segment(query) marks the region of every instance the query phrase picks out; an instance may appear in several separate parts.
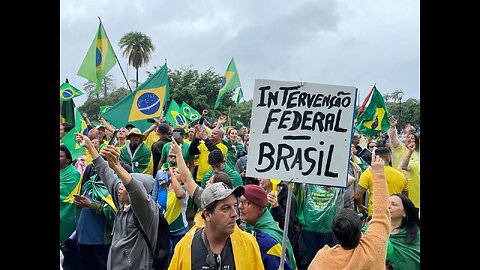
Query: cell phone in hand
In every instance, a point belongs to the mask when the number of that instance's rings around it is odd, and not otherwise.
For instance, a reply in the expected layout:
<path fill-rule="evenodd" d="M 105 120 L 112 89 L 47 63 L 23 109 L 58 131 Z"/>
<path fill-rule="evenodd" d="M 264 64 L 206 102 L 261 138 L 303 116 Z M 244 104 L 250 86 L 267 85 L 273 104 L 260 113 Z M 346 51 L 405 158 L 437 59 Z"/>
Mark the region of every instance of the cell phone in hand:
<path fill-rule="evenodd" d="M 119 130 L 115 130 L 112 135 L 108 143 L 108 145 L 115 145 L 115 144 L 117 140 L 116 141 L 117 137 L 116 139 L 118 131 Z"/>
<path fill-rule="evenodd" d="M 151 123 L 155 123 L 155 119 L 151 118 L 150 118 L 146 120 L 148 121 L 147 122 Z"/>
<path fill-rule="evenodd" d="M 82 197 L 82 196 L 78 194 L 74 194 L 72 195 L 76 198 Z"/>

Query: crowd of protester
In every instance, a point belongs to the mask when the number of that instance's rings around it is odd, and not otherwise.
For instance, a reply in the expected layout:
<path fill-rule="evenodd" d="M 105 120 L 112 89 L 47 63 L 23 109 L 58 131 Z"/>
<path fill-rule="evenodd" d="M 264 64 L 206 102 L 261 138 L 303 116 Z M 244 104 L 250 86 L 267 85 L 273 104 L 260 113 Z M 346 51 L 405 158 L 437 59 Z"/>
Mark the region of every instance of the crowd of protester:
<path fill-rule="evenodd" d="M 101 117 L 99 126 L 89 126 L 88 135 L 76 133 L 76 139 L 84 148 L 84 155 L 73 160 L 70 151 L 60 143 L 60 245 L 61 269 L 153 269 L 155 243 L 157 242 L 159 214 L 165 218 L 169 225 L 170 241 L 165 269 L 261 269 L 278 270 L 281 263 L 284 226 L 288 223 L 283 269 L 420 269 L 420 160 L 419 135 L 410 123 L 401 130 L 397 130 L 397 120 L 391 116 L 389 130 L 372 137 L 355 132 L 352 139 L 348 182 L 346 188 L 300 183 L 289 183 L 282 181 L 278 184 L 276 179 L 246 177 L 249 142 L 249 127 L 226 126 L 226 117 L 221 116 L 212 125 L 208 122 L 184 128 L 175 128 L 163 118 L 155 120 L 151 127 L 143 132 L 131 124 L 121 127 L 114 127 Z M 74 127 L 69 123 L 60 123 L 60 138 Z M 290 202 L 287 195 L 289 188 L 293 194 Z M 290 203 L 290 213 L 285 213 Z"/>

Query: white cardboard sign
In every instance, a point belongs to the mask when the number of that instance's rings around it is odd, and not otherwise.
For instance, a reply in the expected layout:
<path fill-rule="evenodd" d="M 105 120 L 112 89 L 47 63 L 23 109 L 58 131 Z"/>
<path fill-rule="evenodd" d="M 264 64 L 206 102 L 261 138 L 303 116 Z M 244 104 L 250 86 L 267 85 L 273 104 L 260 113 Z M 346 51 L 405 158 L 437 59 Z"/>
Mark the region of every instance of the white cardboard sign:
<path fill-rule="evenodd" d="M 348 166 L 353 125 L 354 112 L 357 91 L 356 87 L 310 83 L 256 79 L 255 82 L 250 132 L 250 142 L 248 152 L 246 175 L 250 177 L 281 179 L 287 181 L 345 187 L 347 182 Z"/>

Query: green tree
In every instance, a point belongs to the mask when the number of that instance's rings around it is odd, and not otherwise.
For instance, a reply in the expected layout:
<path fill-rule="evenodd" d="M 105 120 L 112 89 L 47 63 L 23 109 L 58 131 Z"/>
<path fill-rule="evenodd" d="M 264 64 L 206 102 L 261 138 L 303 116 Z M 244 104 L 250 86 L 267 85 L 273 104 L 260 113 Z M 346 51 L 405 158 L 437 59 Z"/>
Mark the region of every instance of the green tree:
<path fill-rule="evenodd" d="M 113 83 L 113 76 L 109 74 L 104 77 L 102 81 L 103 97 L 109 96 L 108 95 L 108 93 L 112 91 L 116 87 Z M 96 86 L 95 82 L 89 81 L 87 81 L 87 82 L 83 84 L 83 89 L 85 93 L 87 93 L 89 99 L 92 98 L 97 97 L 95 98 L 100 98 L 100 90 L 99 93 L 95 93 L 95 90 L 94 92 Z"/>
<path fill-rule="evenodd" d="M 88 98 L 86 102 L 78 108 L 81 113 L 86 112 L 92 122 L 100 116 L 99 112 L 100 106 L 111 105 L 115 104 L 131 92 L 127 88 L 122 87 L 110 93 L 111 94 L 104 98 Z"/>
<path fill-rule="evenodd" d="M 398 130 L 401 130 L 406 123 L 409 122 L 416 126 L 420 126 L 420 100 L 415 99 L 412 98 L 400 103 L 400 101 L 396 102 L 386 102 L 386 105 L 389 111 L 398 121 L 397 126 Z M 401 114 L 399 113 L 401 108 Z"/>
<path fill-rule="evenodd" d="M 234 107 L 232 107 L 231 114 L 232 122 L 232 126 L 235 122 L 235 120 L 237 120 L 241 122 L 246 126 L 250 128 L 251 117 L 252 109 L 253 99 L 243 102 L 241 102 Z"/>
<path fill-rule="evenodd" d="M 218 108 L 214 111 L 213 109 L 218 93 L 219 85 L 221 82 L 221 75 L 217 73 L 213 72 L 211 68 L 203 73 L 193 69 L 191 65 L 188 67 L 184 67 L 173 71 L 169 71 L 170 98 L 175 99 L 179 104 L 183 101 L 187 102 L 191 106 L 200 112 L 204 109 L 209 109 L 209 114 L 206 119 L 213 122 L 222 114 L 227 115 L 229 106 L 233 108 L 236 105 L 232 99 L 233 92 L 225 93 L 224 99 Z"/>
<path fill-rule="evenodd" d="M 140 32 L 129 32 L 122 37 L 119 43 L 120 48 L 123 49 L 123 55 L 128 58 L 128 64 L 133 66 L 136 70 L 136 87 L 138 87 L 138 69 L 148 63 L 155 48 L 150 37 Z"/>

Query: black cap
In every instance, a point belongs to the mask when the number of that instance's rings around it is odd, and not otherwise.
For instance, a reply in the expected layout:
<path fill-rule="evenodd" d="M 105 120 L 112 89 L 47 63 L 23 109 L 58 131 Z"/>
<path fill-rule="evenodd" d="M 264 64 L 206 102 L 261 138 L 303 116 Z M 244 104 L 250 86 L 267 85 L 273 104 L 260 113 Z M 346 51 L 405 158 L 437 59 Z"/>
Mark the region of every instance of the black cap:
<path fill-rule="evenodd" d="M 170 126 L 168 123 L 164 122 L 165 123 L 161 123 L 158 127 L 159 128 L 157 128 L 159 132 L 167 134 L 168 132 L 169 134 Z"/>
<path fill-rule="evenodd" d="M 128 129 L 134 128 L 136 127 L 132 124 L 128 124 L 124 127 Z"/>
<path fill-rule="evenodd" d="M 178 132 L 182 135 L 186 135 L 185 129 L 181 128 L 177 128 L 179 127 L 176 128 L 172 131 L 177 132 Z"/>

